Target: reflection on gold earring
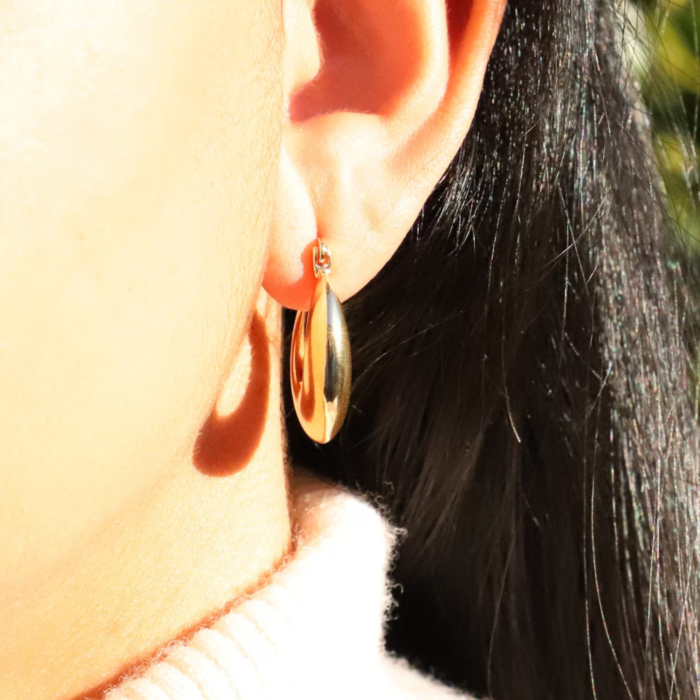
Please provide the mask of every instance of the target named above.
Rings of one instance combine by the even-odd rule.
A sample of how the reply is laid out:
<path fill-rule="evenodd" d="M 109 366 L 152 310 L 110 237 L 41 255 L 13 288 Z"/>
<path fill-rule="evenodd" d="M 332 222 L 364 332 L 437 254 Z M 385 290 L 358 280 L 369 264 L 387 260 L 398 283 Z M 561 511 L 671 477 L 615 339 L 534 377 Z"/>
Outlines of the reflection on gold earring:
<path fill-rule="evenodd" d="M 346 415 L 350 396 L 351 378 L 351 357 L 348 332 L 341 304 L 333 290 L 329 278 L 331 270 L 331 253 L 320 237 L 313 251 L 313 266 L 316 282 L 309 310 L 297 312 L 292 337 L 290 357 L 290 375 L 293 400 L 298 418 L 307 435 L 317 443 L 327 443 L 335 436 L 342 425 Z"/>

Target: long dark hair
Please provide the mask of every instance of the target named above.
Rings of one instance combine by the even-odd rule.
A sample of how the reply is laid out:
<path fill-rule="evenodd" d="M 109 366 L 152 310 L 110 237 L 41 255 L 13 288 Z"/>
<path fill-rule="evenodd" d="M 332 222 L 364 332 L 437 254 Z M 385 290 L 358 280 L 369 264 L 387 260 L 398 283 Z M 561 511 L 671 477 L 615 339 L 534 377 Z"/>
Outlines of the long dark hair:
<path fill-rule="evenodd" d="M 666 227 L 646 124 L 620 54 L 623 29 L 606 0 L 510 0 L 470 134 L 402 246 L 371 284 L 345 305 L 353 348 L 354 389 L 348 422 L 335 442 L 320 448 L 302 435 L 288 402 L 290 460 L 377 497 L 405 532 L 394 569 L 400 607 L 388 630 L 389 647 L 440 678 L 496 700 L 700 697 L 697 440 L 683 323 L 685 294 L 678 268 L 669 270 Z"/>

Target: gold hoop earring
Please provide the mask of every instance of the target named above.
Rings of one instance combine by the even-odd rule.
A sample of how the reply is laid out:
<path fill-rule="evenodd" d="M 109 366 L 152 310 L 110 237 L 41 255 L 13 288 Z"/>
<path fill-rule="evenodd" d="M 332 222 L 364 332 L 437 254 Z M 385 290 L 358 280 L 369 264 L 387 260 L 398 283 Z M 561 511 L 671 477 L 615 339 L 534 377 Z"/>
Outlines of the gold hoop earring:
<path fill-rule="evenodd" d="M 292 336 L 290 356 L 290 379 L 295 410 L 301 424 L 308 436 L 317 443 L 327 443 L 335 436 L 342 425 L 346 415 L 349 401 L 351 384 L 351 356 L 348 332 L 342 306 L 332 288 L 329 278 L 331 270 L 331 252 L 320 237 L 313 251 L 313 267 L 316 281 L 309 310 L 297 312 Z"/>

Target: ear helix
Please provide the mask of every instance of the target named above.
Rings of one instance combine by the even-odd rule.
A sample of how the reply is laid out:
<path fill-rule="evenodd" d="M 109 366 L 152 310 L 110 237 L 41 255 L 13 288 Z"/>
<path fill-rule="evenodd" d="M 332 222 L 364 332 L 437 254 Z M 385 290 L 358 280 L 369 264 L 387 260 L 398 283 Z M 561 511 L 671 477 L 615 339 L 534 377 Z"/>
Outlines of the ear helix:
<path fill-rule="evenodd" d="M 351 386 L 351 356 L 348 331 L 342 306 L 334 292 L 329 279 L 331 271 L 331 253 L 320 236 L 313 250 L 313 268 L 316 279 L 309 310 L 297 312 L 292 336 L 290 356 L 290 376 L 292 395 L 297 416 L 307 435 L 317 443 L 327 443 L 336 435 L 343 423 L 347 412 Z"/>

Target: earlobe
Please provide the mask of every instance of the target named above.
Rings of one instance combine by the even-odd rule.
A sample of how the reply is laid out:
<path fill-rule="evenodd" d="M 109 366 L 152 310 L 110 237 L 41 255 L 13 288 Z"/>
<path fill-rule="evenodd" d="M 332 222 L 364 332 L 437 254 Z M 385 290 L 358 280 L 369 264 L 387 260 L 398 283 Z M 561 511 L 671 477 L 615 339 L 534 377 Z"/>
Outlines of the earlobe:
<path fill-rule="evenodd" d="M 503 0 L 471 0 L 467 11 L 456 11 L 447 0 L 318 0 L 312 8 L 306 0 L 285 0 L 287 24 L 286 86 L 288 108 L 283 133 L 280 177 L 264 285 L 269 294 L 286 307 L 307 310 L 313 288 L 310 252 L 318 235 L 325 239 L 342 265 L 334 270 L 333 285 L 341 301 L 353 295 L 376 275 L 397 249 L 429 195 L 461 144 L 471 123 L 490 52 L 497 33 L 503 10 Z"/>

